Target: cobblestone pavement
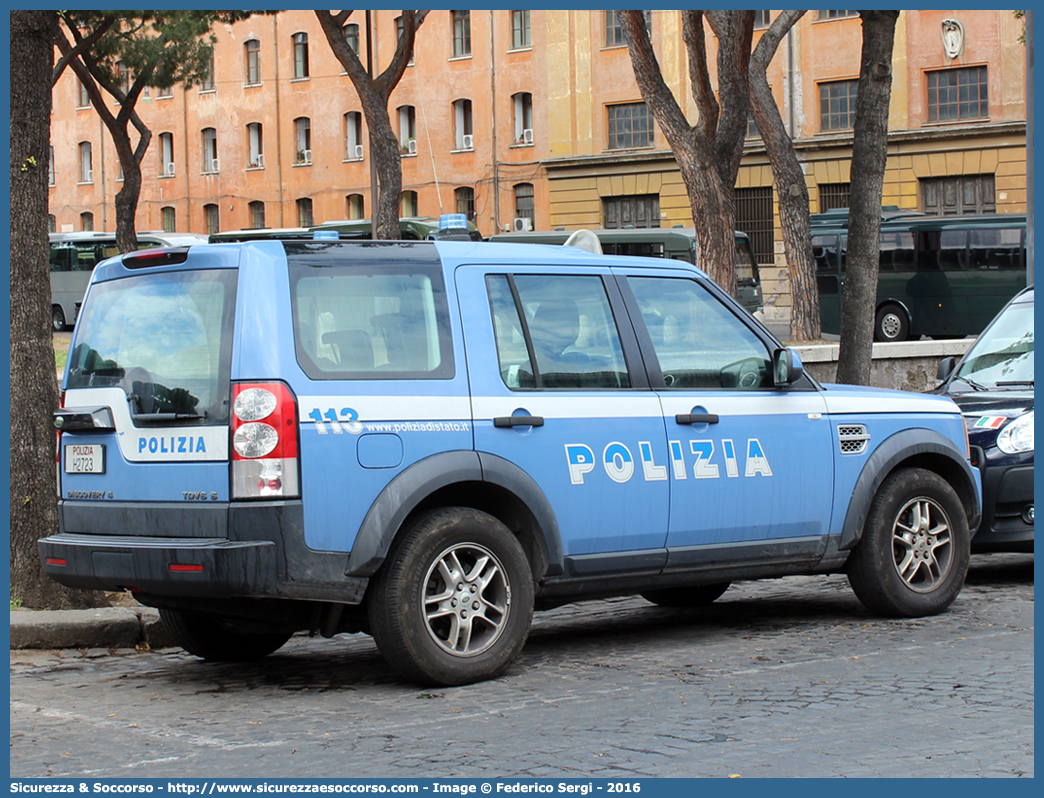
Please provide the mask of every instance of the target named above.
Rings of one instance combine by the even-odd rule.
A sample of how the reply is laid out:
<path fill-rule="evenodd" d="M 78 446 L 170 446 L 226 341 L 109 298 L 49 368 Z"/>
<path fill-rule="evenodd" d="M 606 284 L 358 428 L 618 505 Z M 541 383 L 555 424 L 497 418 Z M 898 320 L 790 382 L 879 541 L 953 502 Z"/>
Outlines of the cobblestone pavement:
<path fill-rule="evenodd" d="M 574 605 L 538 615 L 528 645 L 507 674 L 492 682 L 451 689 L 422 690 L 391 677 L 368 636 L 295 637 L 279 653 L 252 665 L 206 664 L 181 652 L 11 651 L 11 777 L 19 777 L 459 777 L 865 777 L 1033 776 L 1033 555 L 974 556 L 969 582 L 950 611 L 934 618 L 887 621 L 870 616 L 854 598 L 843 576 L 803 577 L 734 585 L 714 606 L 701 610 L 661 610 L 636 597 Z"/>

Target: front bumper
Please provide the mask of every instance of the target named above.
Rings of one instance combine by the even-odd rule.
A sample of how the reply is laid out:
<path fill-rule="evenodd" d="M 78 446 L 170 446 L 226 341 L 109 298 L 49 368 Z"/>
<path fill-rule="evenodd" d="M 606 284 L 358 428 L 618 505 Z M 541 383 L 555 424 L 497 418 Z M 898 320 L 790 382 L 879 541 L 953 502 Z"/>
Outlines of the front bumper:
<path fill-rule="evenodd" d="M 988 459 L 982 471 L 983 479 L 983 517 L 978 532 L 972 540 L 972 552 L 1007 551 L 1033 551 L 1033 538 L 1034 472 L 1031 454 L 1029 464 L 1005 465 L 991 465 Z"/>

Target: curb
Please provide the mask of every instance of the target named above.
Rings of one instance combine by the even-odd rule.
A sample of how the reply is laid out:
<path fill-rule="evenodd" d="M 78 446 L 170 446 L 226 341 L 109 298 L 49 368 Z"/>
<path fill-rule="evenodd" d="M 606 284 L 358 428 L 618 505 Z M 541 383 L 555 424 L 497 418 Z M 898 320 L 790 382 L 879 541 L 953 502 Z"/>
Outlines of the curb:
<path fill-rule="evenodd" d="M 10 610 L 10 649 L 76 649 L 105 648 L 158 649 L 176 645 L 160 620 L 158 612 L 152 608 L 107 607 L 94 609 L 49 611 Z"/>

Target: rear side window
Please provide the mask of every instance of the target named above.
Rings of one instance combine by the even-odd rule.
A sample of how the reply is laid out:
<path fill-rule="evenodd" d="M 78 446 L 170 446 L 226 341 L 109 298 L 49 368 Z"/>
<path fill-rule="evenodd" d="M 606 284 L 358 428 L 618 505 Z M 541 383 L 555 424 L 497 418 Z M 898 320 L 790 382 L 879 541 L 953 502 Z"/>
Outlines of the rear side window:
<path fill-rule="evenodd" d="M 227 423 L 231 356 L 237 276 L 236 270 L 205 270 L 142 275 L 93 285 L 77 324 L 76 345 L 71 355 L 68 389 L 120 386 L 127 393 L 133 417 L 138 425 L 174 421 L 217 425 Z"/>
<path fill-rule="evenodd" d="M 404 263 L 390 253 L 378 263 L 372 258 L 352 260 L 299 257 L 291 257 L 291 290 L 298 361 L 311 379 L 448 379 L 454 376 L 450 327 L 442 269 L 435 265 Z"/>

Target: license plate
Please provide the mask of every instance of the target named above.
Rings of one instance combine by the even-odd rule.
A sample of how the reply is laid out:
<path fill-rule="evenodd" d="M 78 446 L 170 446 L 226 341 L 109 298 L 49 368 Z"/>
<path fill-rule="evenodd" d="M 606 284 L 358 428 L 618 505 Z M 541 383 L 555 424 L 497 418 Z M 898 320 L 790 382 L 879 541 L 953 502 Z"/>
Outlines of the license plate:
<path fill-rule="evenodd" d="M 65 446 L 65 473 L 76 474 L 105 474 L 105 448 L 103 444 L 72 444 Z"/>

